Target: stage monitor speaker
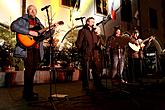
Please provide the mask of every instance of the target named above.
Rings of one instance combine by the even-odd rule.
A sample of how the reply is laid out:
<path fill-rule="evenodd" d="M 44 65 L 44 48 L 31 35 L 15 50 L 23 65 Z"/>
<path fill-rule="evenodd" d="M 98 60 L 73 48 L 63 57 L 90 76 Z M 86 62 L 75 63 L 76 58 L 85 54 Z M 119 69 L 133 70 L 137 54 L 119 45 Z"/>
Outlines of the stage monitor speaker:
<path fill-rule="evenodd" d="M 156 52 L 152 52 L 154 53 L 146 53 L 144 61 L 145 63 L 146 74 L 147 72 L 151 74 L 151 73 L 155 72 L 155 74 L 158 70 L 158 67 L 157 56 Z"/>

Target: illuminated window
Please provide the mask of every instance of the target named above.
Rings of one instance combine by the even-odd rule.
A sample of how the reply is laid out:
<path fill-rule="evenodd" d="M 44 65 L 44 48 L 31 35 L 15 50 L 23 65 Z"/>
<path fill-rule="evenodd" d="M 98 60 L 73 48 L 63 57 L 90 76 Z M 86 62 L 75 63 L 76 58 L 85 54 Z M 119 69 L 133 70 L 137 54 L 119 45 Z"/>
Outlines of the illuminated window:
<path fill-rule="evenodd" d="M 61 4 L 68 7 L 72 7 L 79 8 L 80 6 L 80 0 L 61 0 Z"/>
<path fill-rule="evenodd" d="M 108 7 L 107 9 L 108 3 L 107 5 L 108 1 L 109 0 L 95 0 L 96 13 L 99 14 L 107 15 L 108 13 Z"/>

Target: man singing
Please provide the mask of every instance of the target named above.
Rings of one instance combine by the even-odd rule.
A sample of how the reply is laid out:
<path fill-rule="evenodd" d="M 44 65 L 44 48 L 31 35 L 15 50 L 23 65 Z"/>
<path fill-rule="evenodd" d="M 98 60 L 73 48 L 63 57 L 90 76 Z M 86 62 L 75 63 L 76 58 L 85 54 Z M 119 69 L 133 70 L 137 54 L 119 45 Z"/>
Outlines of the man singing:
<path fill-rule="evenodd" d="M 95 23 L 95 19 L 92 17 L 88 17 L 90 18 L 87 18 L 85 26 L 80 30 L 79 30 L 77 39 L 76 44 L 77 47 L 81 56 L 81 63 L 82 69 L 81 74 L 82 86 L 83 90 L 89 91 L 89 84 L 88 80 L 89 76 L 89 68 L 92 69 L 92 73 L 94 85 L 96 90 L 101 90 L 103 87 L 102 83 L 101 85 L 101 80 L 99 76 L 102 70 L 100 69 L 98 55 L 98 50 L 97 43 L 99 38 L 100 37 L 96 35 L 95 28 L 93 28 L 93 27 Z"/>

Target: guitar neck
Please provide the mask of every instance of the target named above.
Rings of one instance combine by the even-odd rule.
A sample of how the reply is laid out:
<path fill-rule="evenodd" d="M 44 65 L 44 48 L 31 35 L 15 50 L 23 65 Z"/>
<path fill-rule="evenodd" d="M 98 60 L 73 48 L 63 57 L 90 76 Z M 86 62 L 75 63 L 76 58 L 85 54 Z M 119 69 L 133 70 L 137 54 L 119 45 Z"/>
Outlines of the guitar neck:
<path fill-rule="evenodd" d="M 39 29 L 39 33 L 41 33 L 47 30 L 48 28 L 49 30 L 49 27 L 45 27 L 47 28 L 44 28 L 40 30 Z M 55 25 L 51 25 L 50 28 L 57 26 L 54 24 Z"/>
<path fill-rule="evenodd" d="M 149 40 L 150 40 L 152 36 L 148 38 L 143 40 L 142 43 L 144 43 Z"/>
<path fill-rule="evenodd" d="M 61 25 L 65 24 L 64 23 L 63 21 L 60 21 L 55 24 L 51 25 L 50 24 L 50 28 L 54 27 L 56 27 L 56 24 Z M 47 30 L 48 29 L 49 29 L 49 27 L 45 27 L 47 28 L 44 28 L 38 31 L 40 33 L 41 33 Z"/>
<path fill-rule="evenodd" d="M 144 43 L 150 39 L 148 38 L 142 41 L 144 42 L 141 43 Z"/>

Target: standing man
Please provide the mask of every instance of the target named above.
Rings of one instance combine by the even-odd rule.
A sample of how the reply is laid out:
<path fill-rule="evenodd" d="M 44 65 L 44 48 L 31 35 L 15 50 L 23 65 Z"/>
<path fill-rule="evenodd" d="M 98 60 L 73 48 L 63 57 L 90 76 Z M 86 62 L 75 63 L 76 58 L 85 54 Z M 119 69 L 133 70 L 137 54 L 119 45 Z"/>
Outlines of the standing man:
<path fill-rule="evenodd" d="M 35 73 L 38 67 L 39 62 L 43 59 L 44 52 L 43 50 L 43 46 L 42 42 L 40 42 L 36 44 L 29 48 L 23 47 L 18 40 L 18 38 L 17 37 L 17 42 L 14 55 L 17 57 L 20 57 L 24 59 L 24 64 L 25 68 L 24 75 L 24 83 L 23 98 L 29 101 L 33 100 L 37 100 L 38 98 L 38 93 L 34 93 L 33 88 L 33 82 Z M 27 14 L 26 14 L 21 17 L 20 17 L 16 20 L 12 22 L 11 26 L 11 30 L 15 32 L 17 33 L 15 34 L 20 34 L 33 36 L 34 38 L 39 36 L 39 33 L 36 31 L 41 29 L 44 27 L 41 23 L 40 21 L 36 16 L 37 12 L 37 8 L 33 5 L 29 5 L 27 8 Z M 37 30 L 35 30 L 35 27 L 37 27 Z"/>
<path fill-rule="evenodd" d="M 151 42 L 153 38 L 154 39 L 154 37 L 152 37 L 152 36 L 144 40 L 143 41 L 140 37 L 139 39 L 139 32 L 137 29 L 133 31 L 132 35 L 132 39 L 134 39 L 137 44 L 138 45 L 134 45 L 130 43 L 127 44 L 129 44 L 128 55 L 128 61 L 129 73 L 128 77 L 129 75 L 129 82 L 137 82 L 141 83 L 142 81 L 143 70 L 144 64 L 143 59 L 144 57 L 143 52 L 144 48 L 150 47 L 149 46 Z M 147 40 L 149 42 L 146 45 L 144 44 Z"/>
<path fill-rule="evenodd" d="M 121 82 L 124 83 L 126 82 L 123 76 L 123 72 L 125 60 L 125 45 L 123 41 L 122 43 L 123 39 L 122 33 L 120 27 L 121 26 L 117 26 L 114 28 L 114 32 L 112 36 L 108 38 L 108 43 L 107 43 L 109 48 L 111 61 L 112 65 L 112 74 L 111 79 L 112 77 L 112 84 L 115 81 L 120 79 Z"/>
<path fill-rule="evenodd" d="M 81 74 L 82 86 L 83 90 L 89 91 L 89 84 L 88 80 L 89 76 L 89 68 L 92 69 L 93 82 L 96 89 L 102 89 L 103 87 L 102 83 L 101 85 L 101 80 L 99 76 L 102 70 L 100 69 L 98 55 L 98 45 L 97 47 L 98 37 L 100 37 L 96 35 L 95 28 L 93 28 L 93 27 L 95 23 L 95 19 L 92 17 L 88 17 L 90 18 L 87 18 L 85 26 L 80 30 L 79 30 L 77 39 L 76 44 L 77 47 L 80 55 L 81 55 L 81 59 L 80 57 L 82 69 Z"/>
<path fill-rule="evenodd" d="M 127 80 L 126 75 L 123 74 L 123 71 L 125 63 L 125 59 L 126 45 L 129 43 L 127 42 L 131 42 L 135 44 L 136 42 L 132 39 L 128 36 L 130 35 L 124 34 L 122 33 L 121 28 L 120 26 L 116 26 L 115 28 L 114 26 L 114 31 L 113 35 L 108 38 L 107 43 L 109 53 L 112 66 L 112 77 L 111 75 L 112 80 L 112 84 L 114 84 L 114 82 L 119 81 L 122 83 L 127 83 Z"/>

